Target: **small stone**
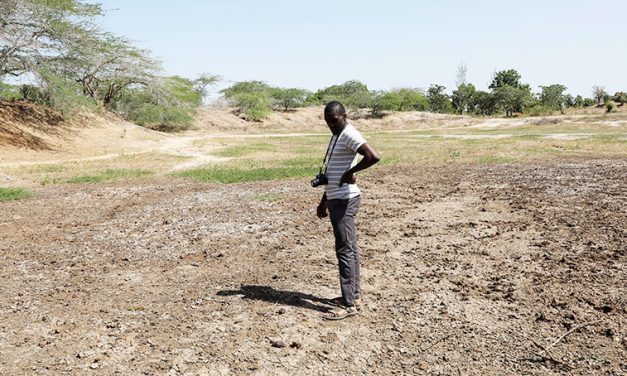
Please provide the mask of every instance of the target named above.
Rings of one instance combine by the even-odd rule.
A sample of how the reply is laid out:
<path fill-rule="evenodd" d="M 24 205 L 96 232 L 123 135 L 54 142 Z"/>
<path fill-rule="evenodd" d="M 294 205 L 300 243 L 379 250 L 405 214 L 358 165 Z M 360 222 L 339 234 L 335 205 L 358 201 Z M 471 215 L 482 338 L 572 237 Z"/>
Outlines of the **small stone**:
<path fill-rule="evenodd" d="M 279 340 L 268 338 L 273 348 L 274 347 L 279 348 L 283 348 L 287 347 L 287 344 L 283 341 L 279 339 Z"/>
<path fill-rule="evenodd" d="M 291 348 L 298 349 L 302 348 L 303 344 L 297 341 L 292 341 L 290 345 Z"/>

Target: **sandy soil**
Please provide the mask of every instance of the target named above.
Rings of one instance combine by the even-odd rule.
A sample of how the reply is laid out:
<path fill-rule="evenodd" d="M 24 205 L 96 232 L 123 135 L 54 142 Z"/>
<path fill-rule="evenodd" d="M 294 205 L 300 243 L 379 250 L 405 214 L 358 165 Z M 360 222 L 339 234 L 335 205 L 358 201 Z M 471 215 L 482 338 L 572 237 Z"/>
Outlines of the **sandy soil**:
<path fill-rule="evenodd" d="M 33 199 L 0 203 L 0 374 L 168 374 L 205 375 L 246 374 L 271 375 L 313 374 L 546 375 L 618 375 L 627 373 L 627 208 L 627 160 L 572 160 L 543 165 L 454 166 L 379 168 L 360 179 L 365 195 L 358 219 L 363 269 L 364 310 L 360 315 L 341 322 L 324 322 L 320 317 L 329 307 L 326 300 L 339 294 L 330 223 L 315 218 L 313 209 L 321 193 L 300 180 L 240 184 L 227 186 L 168 179 L 86 186 L 49 186 L 37 188 Z"/>

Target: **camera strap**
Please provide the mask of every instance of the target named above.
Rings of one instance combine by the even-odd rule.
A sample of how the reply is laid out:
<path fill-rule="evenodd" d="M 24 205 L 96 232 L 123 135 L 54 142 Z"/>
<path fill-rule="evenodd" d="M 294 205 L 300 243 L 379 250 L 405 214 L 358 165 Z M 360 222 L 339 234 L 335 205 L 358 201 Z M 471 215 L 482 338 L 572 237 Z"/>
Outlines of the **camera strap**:
<path fill-rule="evenodd" d="M 339 139 L 343 132 L 343 131 L 339 134 L 338 134 L 334 142 L 333 141 L 333 145 L 331 148 L 331 140 L 332 142 L 334 136 L 330 139 L 328 147 L 323 160 L 322 166 L 320 169 L 321 174 L 324 167 L 324 174 L 326 175 L 328 164 L 327 162 L 330 162 L 333 153 L 336 145 Z"/>

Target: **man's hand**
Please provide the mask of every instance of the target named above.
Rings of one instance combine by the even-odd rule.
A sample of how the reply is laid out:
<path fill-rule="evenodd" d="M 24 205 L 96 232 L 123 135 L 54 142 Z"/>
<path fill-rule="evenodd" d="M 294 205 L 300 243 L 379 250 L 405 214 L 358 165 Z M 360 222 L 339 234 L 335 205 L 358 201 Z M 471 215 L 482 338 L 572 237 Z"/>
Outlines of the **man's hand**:
<path fill-rule="evenodd" d="M 355 184 L 356 180 L 356 179 L 353 173 L 349 170 L 345 172 L 341 178 L 339 184 L 339 186 L 342 186 L 344 184 Z"/>
<path fill-rule="evenodd" d="M 324 218 L 328 216 L 327 207 L 327 202 L 325 201 L 319 204 L 317 208 L 317 215 L 320 219 Z"/>

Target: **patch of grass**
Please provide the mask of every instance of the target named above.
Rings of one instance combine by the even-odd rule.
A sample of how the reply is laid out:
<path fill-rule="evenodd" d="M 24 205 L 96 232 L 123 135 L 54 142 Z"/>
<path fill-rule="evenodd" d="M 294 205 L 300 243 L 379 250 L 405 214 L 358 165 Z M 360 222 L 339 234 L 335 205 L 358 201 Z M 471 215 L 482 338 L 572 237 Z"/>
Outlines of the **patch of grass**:
<path fill-rule="evenodd" d="M 206 182 L 224 183 L 227 184 L 253 181 L 272 180 L 294 178 L 313 177 L 317 171 L 315 167 L 304 167 L 300 166 L 294 167 L 277 167 L 242 169 L 237 167 L 217 166 L 194 169 L 183 172 L 178 175 Z"/>
<path fill-rule="evenodd" d="M 277 194 L 270 193 L 266 194 L 257 195 L 254 199 L 258 201 L 271 202 L 275 202 L 280 200 L 281 199 L 281 195 Z"/>
<path fill-rule="evenodd" d="M 277 150 L 277 145 L 272 144 L 268 143 L 254 143 L 250 144 L 231 146 L 221 150 L 216 153 L 218 156 L 227 157 L 240 157 L 262 151 L 268 151 L 272 152 Z"/>
<path fill-rule="evenodd" d="M 24 189 L 18 188 L 6 188 L 0 187 L 0 202 L 14 200 L 24 199 L 28 198 L 32 196 L 32 192 Z"/>
<path fill-rule="evenodd" d="M 85 174 L 71 177 L 49 178 L 44 179 L 43 184 L 72 184 L 95 183 L 117 180 L 145 177 L 153 174 L 153 171 L 138 169 L 107 169 L 91 174 Z"/>

